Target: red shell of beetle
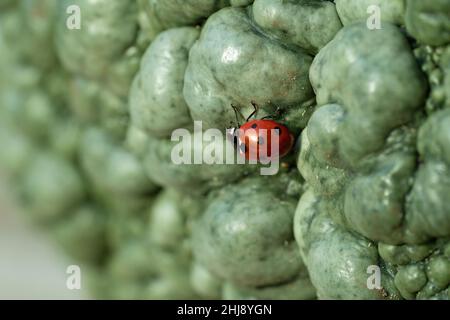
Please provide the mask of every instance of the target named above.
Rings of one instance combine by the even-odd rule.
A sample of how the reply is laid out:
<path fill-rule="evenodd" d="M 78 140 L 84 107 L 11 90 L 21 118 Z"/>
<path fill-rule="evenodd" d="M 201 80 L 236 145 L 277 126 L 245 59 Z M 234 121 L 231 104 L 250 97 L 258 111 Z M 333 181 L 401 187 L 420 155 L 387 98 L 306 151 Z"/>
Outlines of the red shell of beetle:
<path fill-rule="evenodd" d="M 294 138 L 287 127 L 273 120 L 254 120 L 244 123 L 239 129 L 237 145 L 240 154 L 244 156 L 248 160 L 255 160 L 280 158 L 287 154 L 291 150 L 294 143 Z M 278 138 L 278 149 L 274 143 L 273 155 L 272 152 L 272 143 L 274 138 Z"/>

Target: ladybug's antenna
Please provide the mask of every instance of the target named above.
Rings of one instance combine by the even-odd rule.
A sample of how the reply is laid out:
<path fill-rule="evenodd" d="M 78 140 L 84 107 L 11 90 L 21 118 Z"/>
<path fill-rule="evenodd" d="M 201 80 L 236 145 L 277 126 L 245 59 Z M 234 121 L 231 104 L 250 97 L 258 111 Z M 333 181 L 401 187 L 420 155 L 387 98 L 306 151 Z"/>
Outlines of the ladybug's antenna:
<path fill-rule="evenodd" d="M 231 106 L 233 109 L 235 113 L 236 123 L 237 127 L 240 127 L 240 125 L 238 117 L 238 113 L 243 117 L 242 115 L 237 108 L 237 107 L 232 104 L 231 105 Z"/>
<path fill-rule="evenodd" d="M 259 107 L 252 99 L 251 103 L 254 108 L 254 111 L 247 117 L 246 122 L 248 122 L 252 116 L 253 117 L 256 114 L 259 108 Z"/>

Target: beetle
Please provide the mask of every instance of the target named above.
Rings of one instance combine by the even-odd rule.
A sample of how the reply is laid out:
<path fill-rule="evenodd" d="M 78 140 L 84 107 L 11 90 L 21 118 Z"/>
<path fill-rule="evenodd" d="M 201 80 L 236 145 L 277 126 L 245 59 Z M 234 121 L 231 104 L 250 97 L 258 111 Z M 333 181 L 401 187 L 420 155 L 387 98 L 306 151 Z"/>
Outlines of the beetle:
<path fill-rule="evenodd" d="M 247 117 L 246 121 L 243 125 L 239 125 L 237 113 L 239 112 L 235 106 L 231 105 L 235 112 L 237 122 L 239 130 L 236 128 L 232 128 L 230 132 L 235 146 L 238 150 L 240 155 L 245 157 L 248 160 L 262 160 L 280 158 L 289 153 L 294 144 L 294 137 L 287 127 L 274 120 L 266 119 L 270 116 L 259 119 L 249 120 L 258 112 L 258 105 L 252 101 L 251 103 L 255 110 Z M 272 140 L 275 136 L 278 140 L 278 148 L 272 149 Z"/>

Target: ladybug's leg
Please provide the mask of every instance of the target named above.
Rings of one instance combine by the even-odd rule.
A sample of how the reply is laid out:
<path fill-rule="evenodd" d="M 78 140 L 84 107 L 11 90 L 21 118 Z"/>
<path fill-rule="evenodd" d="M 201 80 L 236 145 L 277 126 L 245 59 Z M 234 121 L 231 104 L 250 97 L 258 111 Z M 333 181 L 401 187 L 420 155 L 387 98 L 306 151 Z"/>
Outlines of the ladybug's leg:
<path fill-rule="evenodd" d="M 275 112 L 278 118 L 281 117 L 283 117 L 286 113 L 287 112 L 286 109 L 282 109 L 279 107 L 278 106 Z M 283 120 L 285 120 L 284 117 Z"/>
<path fill-rule="evenodd" d="M 277 107 L 277 108 L 274 113 L 273 113 L 262 118 L 261 118 L 262 120 L 271 118 L 272 119 L 276 116 L 277 118 L 283 114 L 284 113 L 284 109 L 283 111 L 280 107 Z"/>
<path fill-rule="evenodd" d="M 246 121 L 247 123 L 250 119 L 251 118 L 256 114 L 259 108 L 259 106 L 253 101 L 251 101 L 252 106 L 254 107 L 254 111 L 247 117 Z"/>
<path fill-rule="evenodd" d="M 228 140 L 232 143 L 235 148 L 236 148 L 238 143 L 237 128 L 233 127 L 234 128 L 227 129 L 227 136 Z"/>

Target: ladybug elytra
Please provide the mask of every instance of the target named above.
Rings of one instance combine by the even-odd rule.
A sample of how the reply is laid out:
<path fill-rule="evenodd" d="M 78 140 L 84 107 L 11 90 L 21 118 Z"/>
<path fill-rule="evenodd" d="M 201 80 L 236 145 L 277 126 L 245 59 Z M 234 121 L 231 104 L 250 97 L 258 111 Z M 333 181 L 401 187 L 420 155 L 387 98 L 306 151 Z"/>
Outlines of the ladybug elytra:
<path fill-rule="evenodd" d="M 287 127 L 275 121 L 262 118 L 249 121 L 249 120 L 256 112 L 258 108 L 256 104 L 251 102 L 255 109 L 253 113 L 249 116 L 244 124 L 240 126 L 235 136 L 235 143 L 240 155 L 244 156 L 248 160 L 258 160 L 280 158 L 286 155 L 292 148 L 294 144 L 294 136 L 292 135 Z M 277 139 L 278 147 L 276 145 L 275 138 Z M 236 108 L 232 106 L 236 112 L 237 112 Z"/>

